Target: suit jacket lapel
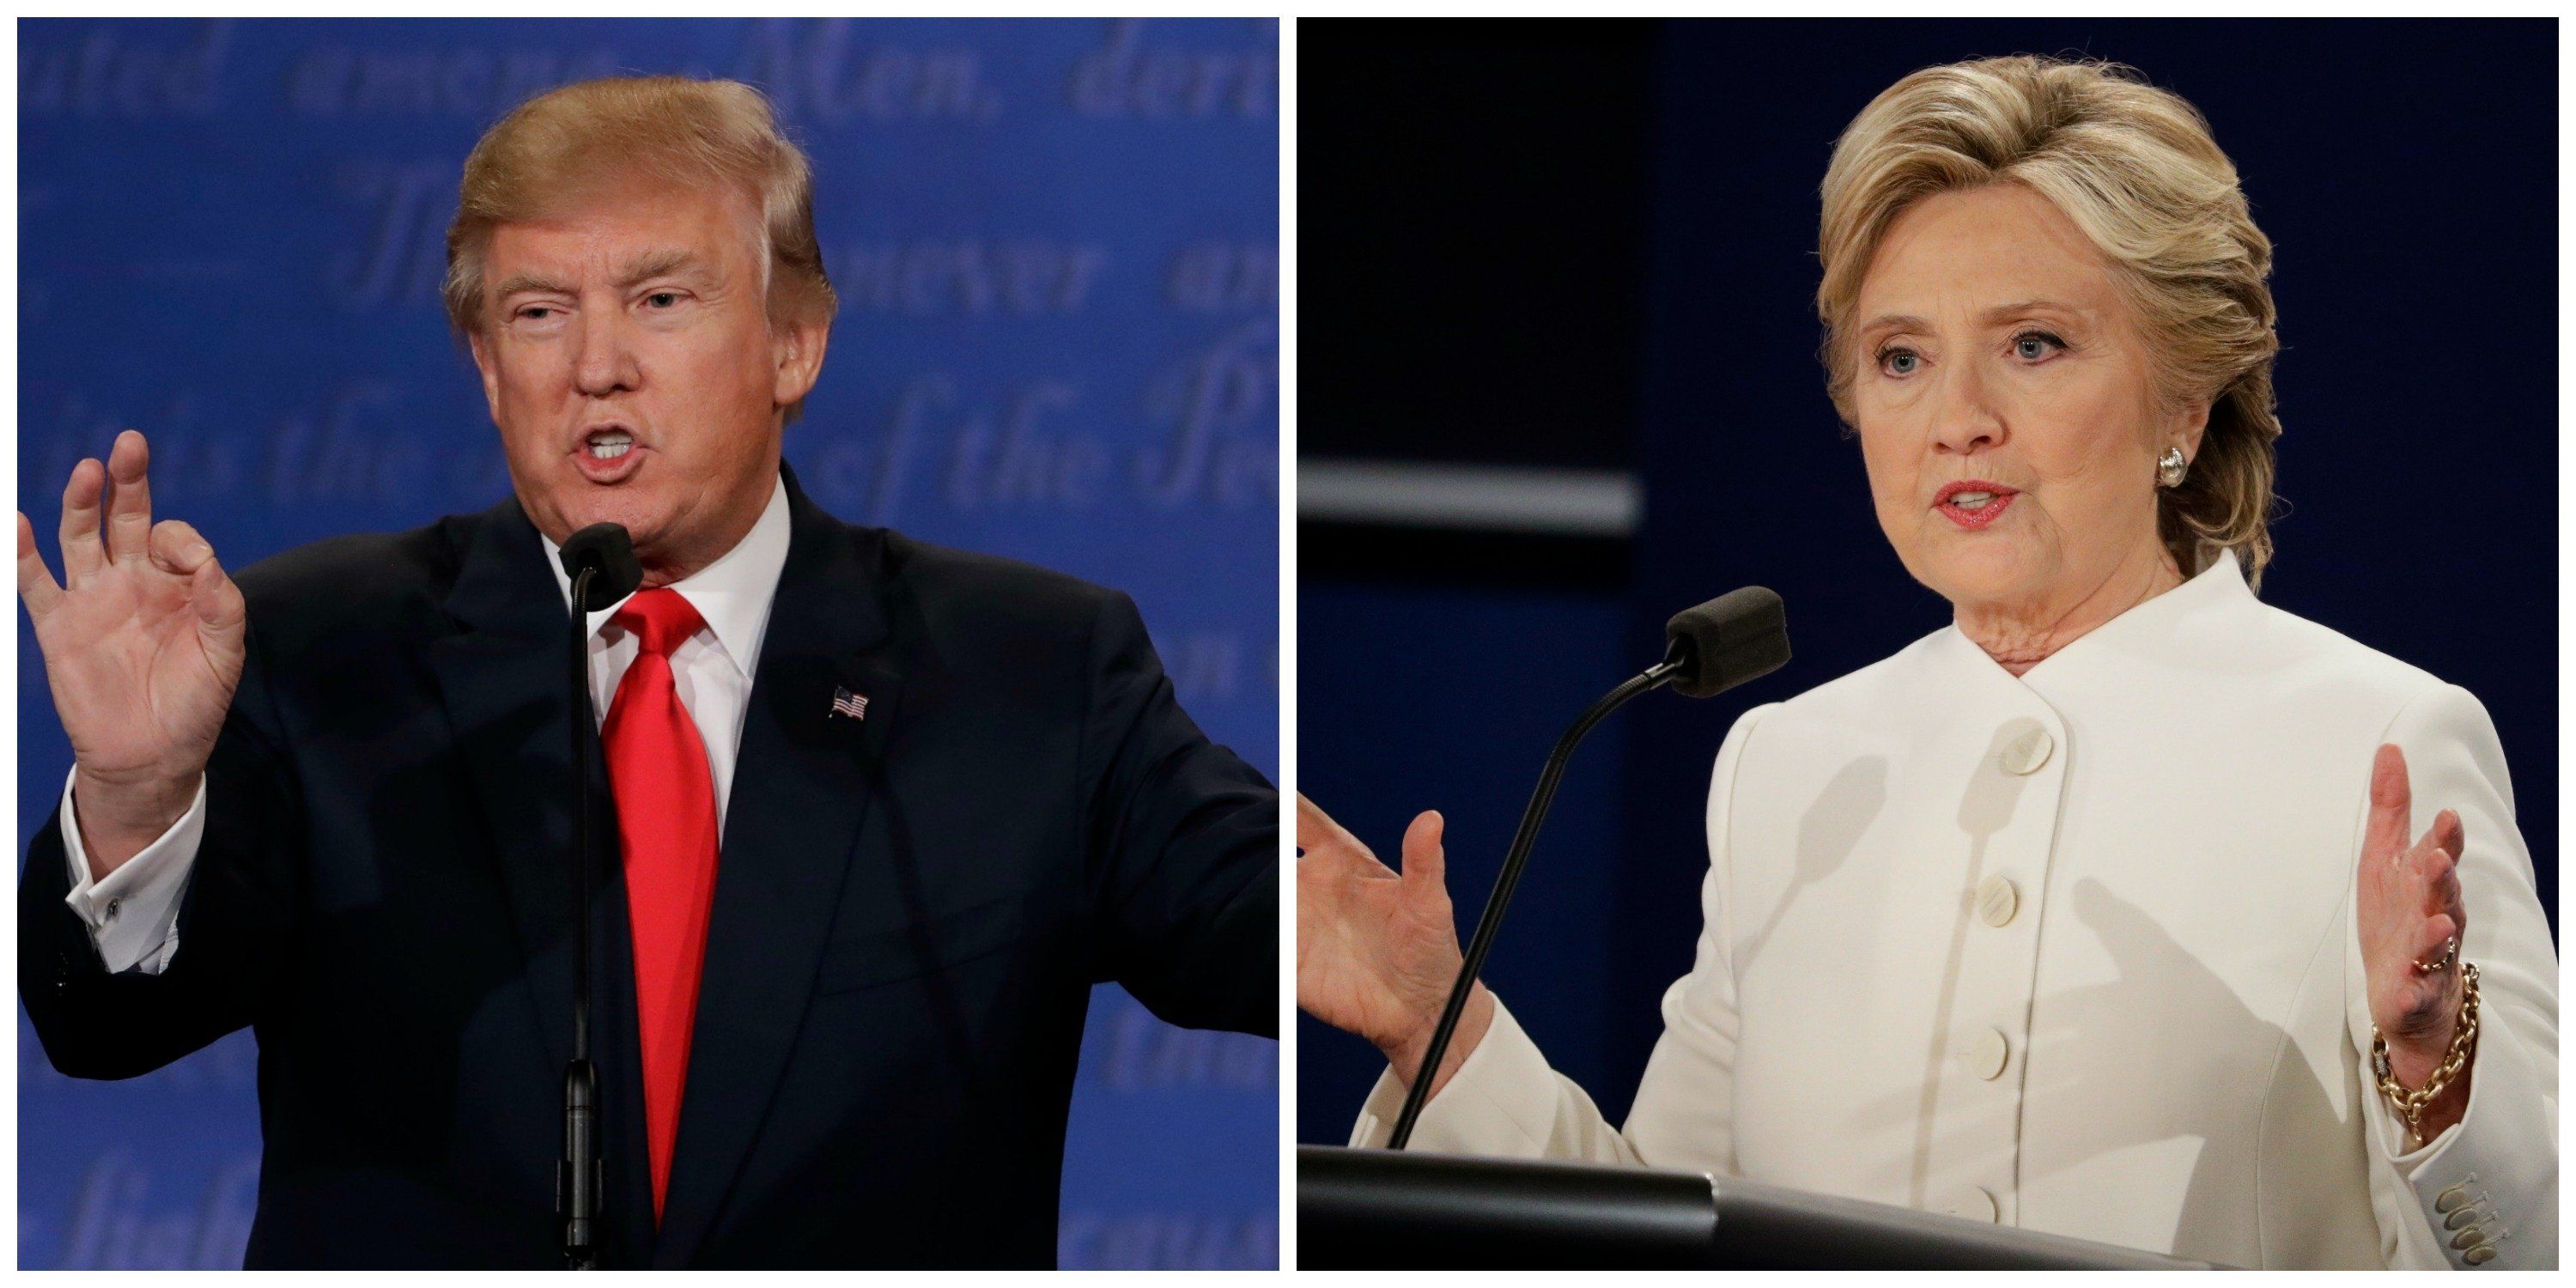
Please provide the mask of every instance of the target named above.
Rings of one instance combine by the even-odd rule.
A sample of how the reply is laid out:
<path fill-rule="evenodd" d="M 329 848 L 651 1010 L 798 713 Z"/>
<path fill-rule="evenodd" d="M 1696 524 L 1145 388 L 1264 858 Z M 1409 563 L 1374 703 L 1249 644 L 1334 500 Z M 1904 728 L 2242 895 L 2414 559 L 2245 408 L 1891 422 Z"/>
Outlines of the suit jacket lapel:
<path fill-rule="evenodd" d="M 568 701 L 567 621 L 535 531 L 512 500 L 478 518 L 445 611 L 460 624 L 460 632 L 431 642 L 424 651 L 457 739 L 457 752 L 488 823 L 528 966 L 527 979 L 550 1066 L 558 1070 L 569 1060 L 573 985 L 570 791 L 573 729 Z"/>
<path fill-rule="evenodd" d="M 857 834 L 876 784 L 888 733 L 899 722 L 902 677 L 877 591 L 871 534 L 849 530 L 807 502 L 790 474 L 787 481 L 791 516 L 790 551 L 776 592 L 745 718 L 720 858 L 672 1173 L 653 1259 L 659 1268 L 688 1265 L 730 1197 L 798 1036 Z M 833 710 L 838 689 L 867 699 L 864 716 L 854 718 Z"/>
<path fill-rule="evenodd" d="M 574 943 L 571 810 L 573 710 L 569 701 L 568 623 L 561 592 L 546 568 L 538 534 L 513 498 L 477 517 L 445 610 L 461 629 L 424 648 L 456 738 L 456 751 L 486 821 L 526 963 L 524 979 L 548 1085 L 558 1085 L 571 1053 Z M 636 1180 L 644 1154 L 640 1093 L 620 1094 L 632 1077 L 633 1024 L 618 1013 L 632 1010 L 613 804 L 589 712 L 583 710 L 586 768 L 592 779 L 592 822 L 600 863 L 593 875 L 593 1057 L 601 1072 L 608 1118 L 602 1140 L 612 1171 L 606 1201 L 608 1232 L 625 1251 L 611 1263 L 639 1264 L 650 1244 L 650 1179 Z"/>

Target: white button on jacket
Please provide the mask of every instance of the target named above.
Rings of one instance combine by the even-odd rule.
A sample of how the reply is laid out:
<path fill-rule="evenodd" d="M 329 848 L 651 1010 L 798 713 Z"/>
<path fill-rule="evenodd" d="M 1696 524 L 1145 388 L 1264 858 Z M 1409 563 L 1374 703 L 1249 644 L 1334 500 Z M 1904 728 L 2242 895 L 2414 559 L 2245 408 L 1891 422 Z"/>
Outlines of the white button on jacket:
<path fill-rule="evenodd" d="M 2015 678 L 1952 627 L 1872 666 L 1741 718 L 1719 752 L 1708 806 L 1711 864 L 1695 967 L 1663 997 L 1665 1028 L 1623 1130 L 1610 1128 L 1581 1089 L 1555 1074 L 1507 1010 L 1426 1111 L 1413 1144 L 1424 1150 L 1636 1162 L 1717 1172 L 1928 1210 L 1962 1211 L 1982 1191 L 2000 1223 L 2248 1267 L 2547 1267 L 2556 1264 L 2556 963 L 2491 720 L 2466 691 L 2254 598 L 2230 555 L 2181 586 L 2122 615 Z M 2466 956 L 2483 972 L 2481 1032 L 2465 1120 L 2416 1150 L 2367 1076 L 2370 1029 L 2353 894 L 2372 757 L 2383 740 L 2406 751 L 2419 835 L 2441 808 L 2458 810 L 2465 829 Z M 1353 1143 L 1381 1143 L 1402 1096 L 1391 1076 L 1372 1093 Z M 2002 916 L 1980 885 L 2006 872 L 2018 903 Z M 2478 1202 L 2471 1223 L 2445 1227 L 2467 1198 Z"/>

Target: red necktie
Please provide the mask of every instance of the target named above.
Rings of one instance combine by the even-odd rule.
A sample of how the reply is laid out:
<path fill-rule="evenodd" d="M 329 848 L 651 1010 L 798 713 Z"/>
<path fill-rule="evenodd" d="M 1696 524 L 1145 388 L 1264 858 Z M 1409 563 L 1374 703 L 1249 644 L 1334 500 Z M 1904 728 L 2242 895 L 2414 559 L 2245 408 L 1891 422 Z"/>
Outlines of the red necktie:
<path fill-rule="evenodd" d="M 685 1080 L 718 857 L 718 828 L 712 779 L 701 736 L 677 693 L 669 660 L 673 650 L 703 627 L 703 619 L 682 596 L 666 587 L 641 591 L 621 606 L 612 621 L 640 640 L 640 652 L 621 678 L 601 736 L 617 812 L 630 914 L 655 1218 L 661 1218 Z"/>

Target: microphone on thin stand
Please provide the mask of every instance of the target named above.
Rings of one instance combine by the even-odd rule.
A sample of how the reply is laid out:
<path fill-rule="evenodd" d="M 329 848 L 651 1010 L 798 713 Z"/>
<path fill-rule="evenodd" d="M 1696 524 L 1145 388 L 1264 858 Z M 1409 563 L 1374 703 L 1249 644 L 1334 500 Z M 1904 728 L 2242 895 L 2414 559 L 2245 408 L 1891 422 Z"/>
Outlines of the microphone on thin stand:
<path fill-rule="evenodd" d="M 596 523 L 572 535 L 560 549 L 560 562 L 571 579 L 570 638 L 571 747 L 575 779 L 574 870 L 576 949 L 573 1041 L 564 1090 L 564 1153 L 558 1167 L 557 1213 L 567 1269 L 596 1269 L 597 1224 L 604 1188 L 598 1125 L 598 1080 L 590 1049 L 591 993 L 591 877 L 594 861 L 586 751 L 590 702 L 587 657 L 587 613 L 611 606 L 636 590 L 643 577 L 626 528 L 614 523 Z"/>
<path fill-rule="evenodd" d="M 1412 1081 L 1389 1140 L 1389 1149 L 1405 1149 L 1429 1095 L 1430 1088 L 1490 949 L 1572 751 L 1597 723 L 1634 697 L 1665 685 L 1688 697 L 1709 697 L 1775 670 L 1790 659 L 1781 597 L 1765 587 L 1744 587 L 1680 613 L 1667 622 L 1668 650 L 1664 660 L 1615 688 L 1580 715 L 1563 734 L 1548 757 L 1464 955 L 1464 960 L 1423 1059 Z"/>

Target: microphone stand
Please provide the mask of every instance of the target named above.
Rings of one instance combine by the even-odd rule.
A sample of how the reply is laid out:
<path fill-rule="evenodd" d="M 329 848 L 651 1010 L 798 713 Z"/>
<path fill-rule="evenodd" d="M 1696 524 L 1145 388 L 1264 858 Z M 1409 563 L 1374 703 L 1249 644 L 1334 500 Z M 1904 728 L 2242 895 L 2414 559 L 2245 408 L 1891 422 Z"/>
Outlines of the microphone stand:
<path fill-rule="evenodd" d="M 572 1052 L 565 1076 L 563 1158 L 559 1161 L 557 1204 L 566 1269 L 597 1269 L 597 1223 L 605 1181 L 598 1134 L 598 1078 L 591 1057 L 591 880 L 593 861 L 584 715 L 590 712 L 587 659 L 587 601 L 596 569 L 586 566 L 572 577 L 570 680 L 574 699 L 571 726 L 572 764 L 575 772 L 574 871 L 576 936 L 575 997 Z"/>
<path fill-rule="evenodd" d="M 1389 1141 L 1390 1149 L 1404 1150 L 1428 1098 L 1432 1083 L 1488 954 L 1572 752 L 1593 727 L 1629 700 L 1674 681 L 1691 667 L 1691 653 L 1677 640 L 1663 661 L 1618 686 L 1587 709 L 1561 736 L 1546 762 L 1465 953 L 1464 960 L 1422 1062 L 1407 1093 Z"/>

